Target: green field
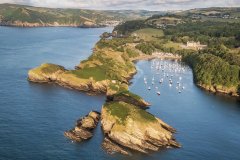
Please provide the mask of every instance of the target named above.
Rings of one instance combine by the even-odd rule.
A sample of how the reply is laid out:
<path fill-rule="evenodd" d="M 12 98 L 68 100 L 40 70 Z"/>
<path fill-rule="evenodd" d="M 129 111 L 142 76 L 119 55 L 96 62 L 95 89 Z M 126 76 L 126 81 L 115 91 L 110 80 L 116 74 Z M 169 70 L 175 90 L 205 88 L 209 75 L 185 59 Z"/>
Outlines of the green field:
<path fill-rule="evenodd" d="M 156 40 L 158 37 L 162 37 L 164 36 L 164 32 L 162 30 L 158 29 L 148 28 L 144 28 L 146 29 L 141 29 L 134 32 L 133 33 L 132 35 L 135 35 L 141 39 L 144 39 L 146 41 Z"/>
<path fill-rule="evenodd" d="M 89 68 L 85 68 L 83 69 L 70 71 L 70 73 L 74 74 L 75 75 L 80 78 L 84 79 L 88 79 L 92 77 L 94 80 L 98 81 L 105 80 L 106 78 L 106 72 L 102 69 L 98 67 L 93 67 Z"/>

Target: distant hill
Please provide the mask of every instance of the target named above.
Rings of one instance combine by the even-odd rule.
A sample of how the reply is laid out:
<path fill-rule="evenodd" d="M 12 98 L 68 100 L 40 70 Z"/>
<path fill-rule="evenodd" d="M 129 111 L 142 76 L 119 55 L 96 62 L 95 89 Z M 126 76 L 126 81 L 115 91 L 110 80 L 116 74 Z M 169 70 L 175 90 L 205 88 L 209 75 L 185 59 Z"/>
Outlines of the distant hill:
<path fill-rule="evenodd" d="M 39 7 L 35 7 L 23 5 L 9 4 L 0 4 L 0 25 L 13 26 L 29 27 L 48 26 L 65 26 L 88 27 L 97 27 L 109 25 L 115 25 L 122 21 L 137 19 L 143 19 L 151 16 L 155 14 L 163 14 L 163 12 L 148 11 L 142 10 L 133 11 L 131 10 L 120 10 L 102 11 L 98 10 L 76 9 L 47 8 Z"/>
<path fill-rule="evenodd" d="M 240 7 L 220 7 L 222 8 L 217 7 L 213 7 L 211 8 L 207 8 L 193 9 L 177 13 L 176 15 L 178 15 L 186 17 L 193 19 L 199 19 L 203 21 L 212 21 L 229 22 L 239 22 L 240 20 Z"/>

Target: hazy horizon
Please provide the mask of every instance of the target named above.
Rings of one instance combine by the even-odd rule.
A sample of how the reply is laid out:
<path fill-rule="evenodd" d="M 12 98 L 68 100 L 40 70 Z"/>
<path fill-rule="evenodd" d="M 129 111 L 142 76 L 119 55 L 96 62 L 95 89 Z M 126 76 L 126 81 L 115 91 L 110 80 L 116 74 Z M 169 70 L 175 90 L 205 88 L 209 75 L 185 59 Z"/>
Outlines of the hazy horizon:
<path fill-rule="evenodd" d="M 154 0 L 156 1 L 150 0 L 134 0 L 130 2 L 126 0 L 116 0 L 112 1 L 108 0 L 92 0 L 88 1 L 78 0 L 64 0 L 60 3 L 56 0 L 5 0 L 1 0 L 0 4 L 9 3 L 9 4 L 13 4 L 26 5 L 36 7 L 59 8 L 68 8 L 79 9 L 102 10 L 142 10 L 157 11 L 180 10 L 185 10 L 199 8 L 222 7 L 240 7 L 240 3 L 239 0 L 225 0 L 221 1 L 203 0 Z"/>

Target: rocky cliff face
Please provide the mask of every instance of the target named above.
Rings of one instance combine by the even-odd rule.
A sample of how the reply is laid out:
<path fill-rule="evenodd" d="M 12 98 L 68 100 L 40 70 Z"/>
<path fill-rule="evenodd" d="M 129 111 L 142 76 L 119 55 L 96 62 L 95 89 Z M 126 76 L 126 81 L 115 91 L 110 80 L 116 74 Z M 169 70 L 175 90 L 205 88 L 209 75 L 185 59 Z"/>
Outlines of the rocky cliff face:
<path fill-rule="evenodd" d="M 102 113 L 101 122 L 103 130 L 105 135 L 119 147 L 123 146 L 124 147 L 144 153 L 147 153 L 151 151 L 157 151 L 161 148 L 166 147 L 180 147 L 180 144 L 175 141 L 173 134 L 175 131 L 175 129 L 168 125 L 158 118 L 155 117 L 149 113 L 145 111 L 134 105 L 123 102 L 109 102 L 104 105 L 102 109 Z M 102 146 L 108 146 L 106 141 L 103 142 L 106 143 Z M 110 146 L 106 149 L 110 152 Z"/>
<path fill-rule="evenodd" d="M 65 132 L 64 135 L 68 138 L 70 139 L 78 142 L 89 139 L 93 136 L 92 130 L 96 128 L 97 125 L 100 118 L 100 113 L 99 113 L 95 111 L 91 111 L 88 115 L 78 120 L 75 127 L 74 128 L 70 130 Z"/>

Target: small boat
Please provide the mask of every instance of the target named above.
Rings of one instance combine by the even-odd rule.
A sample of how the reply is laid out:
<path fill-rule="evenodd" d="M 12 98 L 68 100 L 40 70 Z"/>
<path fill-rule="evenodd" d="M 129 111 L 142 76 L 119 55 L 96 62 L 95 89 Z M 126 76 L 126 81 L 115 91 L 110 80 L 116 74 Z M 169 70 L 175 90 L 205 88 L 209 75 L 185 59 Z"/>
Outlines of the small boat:
<path fill-rule="evenodd" d="M 151 90 L 151 87 L 149 85 L 148 90 Z"/>
<path fill-rule="evenodd" d="M 161 94 L 159 90 L 157 93 L 157 95 L 160 95 Z"/>

